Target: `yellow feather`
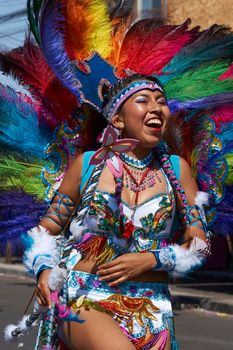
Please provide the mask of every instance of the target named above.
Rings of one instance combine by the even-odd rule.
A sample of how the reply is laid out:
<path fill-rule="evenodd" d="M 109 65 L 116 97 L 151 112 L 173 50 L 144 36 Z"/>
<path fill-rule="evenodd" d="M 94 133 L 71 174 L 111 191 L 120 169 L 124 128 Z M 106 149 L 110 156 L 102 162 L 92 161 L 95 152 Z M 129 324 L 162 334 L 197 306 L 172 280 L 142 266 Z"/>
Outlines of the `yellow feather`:
<path fill-rule="evenodd" d="M 111 52 L 111 33 L 112 29 L 110 20 L 108 14 L 108 10 L 107 6 L 106 1 L 98 0 L 94 0 L 89 2 L 88 11 L 89 13 L 91 26 L 88 41 L 88 45 L 90 52 L 95 50 L 99 52 L 102 57 L 106 58 Z"/>
<path fill-rule="evenodd" d="M 67 21 L 67 39 L 72 51 L 72 53 L 77 60 L 83 60 L 94 51 L 98 51 L 101 56 L 105 58 L 111 53 L 111 34 L 112 28 L 108 13 L 108 9 L 106 1 L 100 0 L 68 0 L 66 9 Z"/>

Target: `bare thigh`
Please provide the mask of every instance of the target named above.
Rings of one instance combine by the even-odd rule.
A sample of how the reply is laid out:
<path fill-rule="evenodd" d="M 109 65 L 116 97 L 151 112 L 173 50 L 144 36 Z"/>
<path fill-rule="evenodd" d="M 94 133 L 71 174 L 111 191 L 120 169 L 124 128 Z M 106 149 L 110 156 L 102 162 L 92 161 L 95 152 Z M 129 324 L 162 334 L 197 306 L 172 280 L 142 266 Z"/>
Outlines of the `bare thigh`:
<path fill-rule="evenodd" d="M 91 309 L 87 310 L 83 309 L 80 312 L 79 318 L 85 320 L 84 324 L 80 324 L 75 322 L 65 322 L 63 328 L 63 332 L 62 336 L 63 340 L 70 350 L 123 350 L 135 350 L 135 348 L 127 337 L 128 336 L 124 335 L 120 328 L 114 320 L 108 315 L 104 313 Z"/>

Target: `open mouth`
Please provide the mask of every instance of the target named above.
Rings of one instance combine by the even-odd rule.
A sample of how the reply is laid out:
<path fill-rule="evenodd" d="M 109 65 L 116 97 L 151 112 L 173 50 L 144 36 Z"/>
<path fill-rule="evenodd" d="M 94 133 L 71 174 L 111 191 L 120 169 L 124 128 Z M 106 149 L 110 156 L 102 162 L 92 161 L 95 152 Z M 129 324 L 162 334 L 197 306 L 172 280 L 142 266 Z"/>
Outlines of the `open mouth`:
<path fill-rule="evenodd" d="M 155 129 L 161 129 L 162 127 L 162 123 L 161 119 L 157 118 L 152 118 L 146 122 L 145 125 L 150 128 Z"/>

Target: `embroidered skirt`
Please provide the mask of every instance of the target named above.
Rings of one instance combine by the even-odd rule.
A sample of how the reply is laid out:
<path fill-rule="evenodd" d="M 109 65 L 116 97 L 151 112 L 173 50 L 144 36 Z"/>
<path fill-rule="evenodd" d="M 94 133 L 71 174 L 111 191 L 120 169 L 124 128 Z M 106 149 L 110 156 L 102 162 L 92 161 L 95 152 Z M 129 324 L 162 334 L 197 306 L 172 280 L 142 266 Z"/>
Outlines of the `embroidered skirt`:
<path fill-rule="evenodd" d="M 87 305 L 103 312 L 110 314 L 117 322 L 123 331 L 133 343 L 136 349 L 141 350 L 146 350 L 152 348 L 156 343 L 160 344 L 159 350 L 163 350 L 167 341 L 168 328 L 170 332 L 171 350 L 179 350 L 174 336 L 173 317 L 170 293 L 167 284 L 159 283 L 125 282 L 116 287 L 109 287 L 106 282 L 100 282 L 97 275 L 72 270 L 69 274 L 67 282 L 68 284 L 68 294 L 69 302 L 73 309 L 78 311 L 81 306 Z"/>

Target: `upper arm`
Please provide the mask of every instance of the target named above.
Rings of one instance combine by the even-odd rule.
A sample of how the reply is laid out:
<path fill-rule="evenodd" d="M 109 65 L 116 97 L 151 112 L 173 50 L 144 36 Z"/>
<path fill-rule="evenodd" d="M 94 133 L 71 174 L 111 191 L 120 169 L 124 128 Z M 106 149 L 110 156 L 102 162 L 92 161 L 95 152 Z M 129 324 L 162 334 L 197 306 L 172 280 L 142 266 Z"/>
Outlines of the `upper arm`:
<path fill-rule="evenodd" d="M 183 188 L 189 205 L 193 206 L 195 204 L 195 200 L 197 196 L 198 191 L 198 187 L 196 182 L 192 174 L 191 168 L 186 160 L 180 157 L 180 183 Z M 188 226 L 184 218 L 181 219 L 181 223 L 184 228 L 184 237 L 185 241 L 190 241 L 195 235 L 202 239 L 205 239 L 205 230 L 202 222 L 200 219 L 200 214 L 196 208 L 192 207 L 190 213 L 192 219 L 190 224 Z M 177 201 L 177 208 L 182 214 L 184 210 L 185 211 L 183 203 L 179 195 Z"/>
<path fill-rule="evenodd" d="M 196 181 L 193 177 L 192 174 L 191 169 L 188 163 L 184 158 L 180 157 L 180 182 L 185 192 L 185 194 L 187 198 L 188 204 L 192 205 L 195 203 L 195 199 L 198 191 L 198 187 Z M 180 199 L 178 204 L 182 206 L 181 201 Z"/>
<path fill-rule="evenodd" d="M 39 224 L 47 229 L 51 234 L 56 235 L 61 232 L 62 228 L 58 223 L 62 222 L 63 228 L 71 215 L 75 207 L 80 195 L 80 186 L 82 174 L 83 153 L 82 155 L 77 156 L 67 171 L 59 188 L 57 193 L 64 194 L 66 196 L 63 202 L 59 194 L 55 195 L 48 208 L 45 214 L 48 217 L 43 217 Z M 67 203 L 67 198 L 68 196 L 70 206 L 66 206 L 65 203 Z M 57 204 L 60 200 L 60 205 Z M 59 219 L 59 214 L 60 216 L 61 219 Z"/>
<path fill-rule="evenodd" d="M 82 174 L 83 156 L 83 154 L 79 155 L 78 155 L 72 163 L 65 175 L 63 180 L 59 188 L 59 192 L 66 194 L 68 196 L 75 202 L 78 200 L 80 193 L 80 186 Z"/>

